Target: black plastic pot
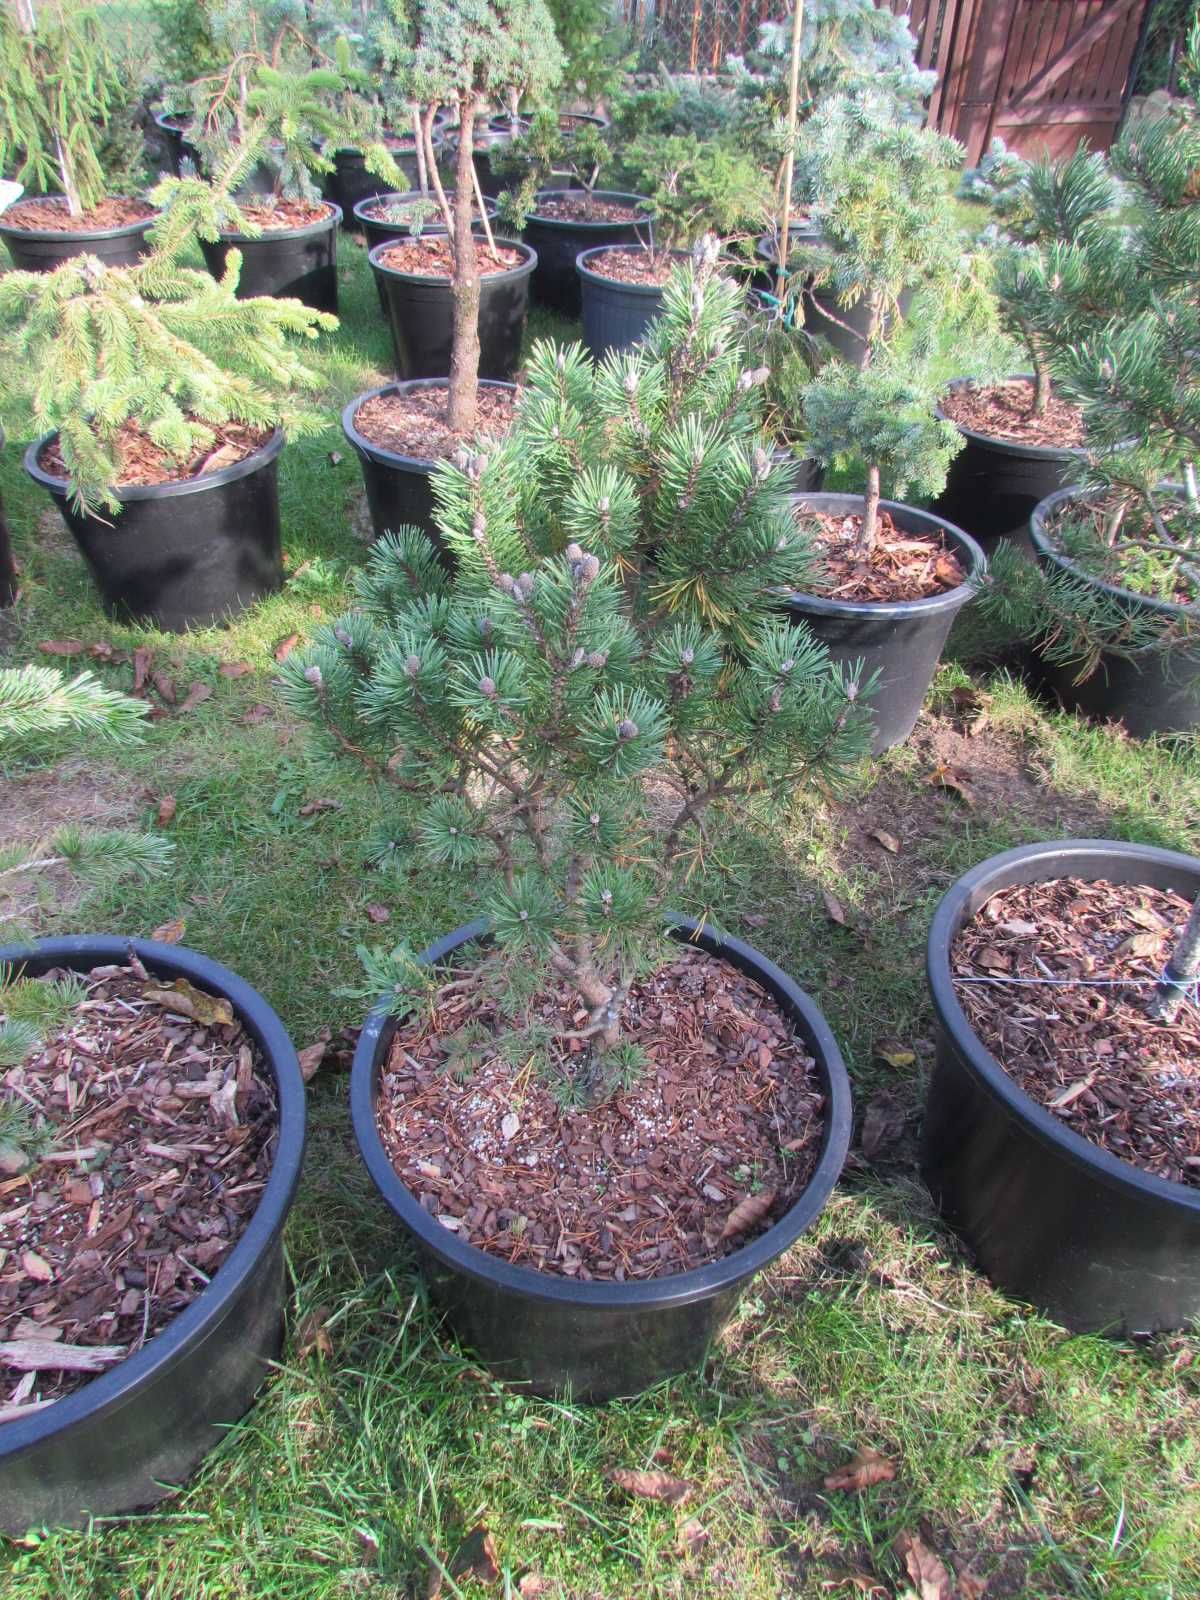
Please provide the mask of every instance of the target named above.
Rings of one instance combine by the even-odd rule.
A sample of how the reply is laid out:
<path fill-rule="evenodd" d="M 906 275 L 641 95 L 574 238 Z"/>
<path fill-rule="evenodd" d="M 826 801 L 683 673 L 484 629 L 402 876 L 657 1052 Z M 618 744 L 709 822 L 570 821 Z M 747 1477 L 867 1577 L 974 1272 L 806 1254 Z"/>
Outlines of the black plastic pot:
<path fill-rule="evenodd" d="M 1089 1142 L 1019 1089 L 975 1035 L 953 991 L 949 953 L 952 940 L 992 895 L 1011 885 L 1074 877 L 1134 883 L 1177 891 L 1190 900 L 1200 891 L 1200 859 L 1148 846 L 1099 840 L 1071 840 L 1022 847 L 993 857 L 957 880 L 935 913 L 928 941 L 927 973 L 938 1024 L 937 1057 L 926 1104 L 922 1162 L 926 1180 L 945 1217 L 973 1249 L 983 1271 L 1005 1292 L 1032 1303 L 1072 1331 L 1121 1335 L 1182 1327 L 1200 1316 L 1200 1191 L 1151 1176 Z"/>
<path fill-rule="evenodd" d="M 599 360 L 611 351 L 624 352 L 633 349 L 660 314 L 663 301 L 664 286 L 620 282 L 594 269 L 595 259 L 613 247 L 600 245 L 581 252 L 575 261 L 580 284 L 583 343 L 595 360 Z M 672 256 L 681 262 L 688 259 L 688 252 L 676 251 Z M 644 250 L 644 246 L 629 247 Z"/>
<path fill-rule="evenodd" d="M 825 468 L 816 457 L 798 455 L 784 444 L 777 444 L 772 452 L 772 458 L 776 465 L 782 466 L 790 472 L 792 492 L 803 495 L 820 492 L 824 480 Z"/>
<path fill-rule="evenodd" d="M 756 267 L 751 281 L 753 288 L 774 295 L 778 277 L 778 252 L 776 235 L 766 233 L 757 239 L 755 247 Z M 807 220 L 790 220 L 788 225 L 789 258 L 794 247 L 802 245 L 809 247 L 820 244 L 822 237 L 819 227 Z"/>
<path fill-rule="evenodd" d="M 153 216 L 116 228 L 99 231 L 81 232 L 25 229 L 5 223 L 0 212 L 0 236 L 7 245 L 14 269 L 35 272 L 51 272 L 68 260 L 84 254 L 96 257 L 109 267 L 134 266 L 150 249 L 145 235 L 158 218 Z"/>
<path fill-rule="evenodd" d="M 881 510 L 887 510 L 901 532 L 940 535 L 968 572 L 967 582 L 948 592 L 920 600 L 885 603 L 853 602 L 794 592 L 785 601 L 793 621 L 804 623 L 827 647 L 834 663 L 863 665 L 865 677 L 879 673 L 870 705 L 877 726 L 871 752 L 877 754 L 903 741 L 914 727 L 954 617 L 973 597 L 987 566 L 982 551 L 966 533 L 935 515 L 897 502 L 881 501 Z M 849 494 L 797 494 L 795 504 L 838 517 L 862 511 L 863 497 Z"/>
<path fill-rule="evenodd" d="M 342 148 L 333 152 L 334 170 L 329 176 L 329 198 L 339 206 L 343 214 L 345 226 L 361 231 L 361 219 L 358 209 L 360 203 L 392 192 L 389 183 L 368 170 L 363 152 L 353 148 Z M 390 153 L 413 187 L 420 182 L 415 148 L 396 148 Z M 435 158 L 439 155 L 443 141 L 440 132 L 435 131 L 433 138 Z"/>
<path fill-rule="evenodd" d="M 189 119 L 180 117 L 180 113 L 155 113 L 153 119 L 165 148 L 170 169 L 176 176 L 182 172 L 184 159 L 189 159 L 198 171 L 201 163 L 199 150 L 185 136 L 184 127 Z"/>
<path fill-rule="evenodd" d="M 385 305 L 393 339 L 397 374 L 404 379 L 435 377 L 445 379 L 450 370 L 453 335 L 453 293 L 449 278 L 401 273 L 381 263 L 379 257 L 390 245 L 386 243 L 371 250 L 368 257 Z M 480 277 L 479 332 L 481 377 L 508 381 L 517 370 L 528 309 L 530 279 L 538 263 L 536 252 L 516 240 L 496 240 L 522 252 L 527 259 L 514 268 Z"/>
<path fill-rule="evenodd" d="M 384 221 L 367 214 L 372 206 L 382 201 L 393 207 L 411 207 L 421 202 L 429 203 L 431 196 L 415 190 L 403 193 L 388 193 L 371 196 L 359 202 L 354 209 L 357 228 L 364 236 L 369 250 L 378 245 L 392 242 L 409 236 L 409 228 L 404 221 Z M 423 226 L 424 233 L 445 233 L 445 228 L 439 212 L 435 212 Z M 381 309 L 385 318 L 389 315 L 381 278 L 376 274 L 375 281 Z M 496 201 L 485 198 L 484 205 L 489 220 L 494 220 L 497 212 Z M 444 191 L 452 207 L 455 191 L 451 188 Z"/>
<path fill-rule="evenodd" d="M 639 224 L 631 222 L 575 222 L 539 216 L 536 209 L 527 216 L 523 237 L 537 252 L 537 268 L 533 277 L 532 293 L 535 303 L 554 309 L 567 316 L 579 316 L 581 309 L 580 277 L 576 270 L 576 261 L 580 254 L 597 246 L 642 243 L 649 227 L 648 219 Z M 643 197 L 615 191 L 593 191 L 597 200 L 640 206 L 649 204 Z M 578 198 L 579 191 L 566 189 L 538 191 L 535 203 Z"/>
<path fill-rule="evenodd" d="M 178 977 L 228 999 L 275 1081 L 280 1121 L 271 1172 L 256 1211 L 243 1234 L 201 1295 L 144 1347 L 71 1394 L 24 1419 L 0 1424 L 0 1532 L 18 1536 L 31 1527 L 86 1524 L 89 1517 L 119 1514 L 154 1503 L 182 1483 L 249 1407 L 282 1343 L 284 1291 L 282 1231 L 300 1175 L 305 1139 L 305 1091 L 295 1050 L 277 1014 L 255 990 L 224 966 L 184 947 L 123 938 L 86 936 L 43 940 L 32 946 L 0 949 L 0 961 L 34 976 L 58 966 L 85 973 L 97 966 L 125 962 L 130 944 L 151 974 L 170 982 Z"/>
<path fill-rule="evenodd" d="M 496 146 L 509 142 L 513 136 L 513 126 L 509 118 L 494 119 L 504 126 L 491 127 L 487 121 L 476 120 L 473 148 L 473 161 L 483 195 L 494 199 L 515 181 L 493 170 L 490 156 Z M 446 129 L 444 137 L 444 151 L 448 167 L 454 160 L 457 147 L 458 129 L 456 125 Z M 531 124 L 522 118 L 516 125 L 516 132 L 526 132 Z"/>
<path fill-rule="evenodd" d="M 387 385 L 358 395 L 346 406 L 342 414 L 343 432 L 360 459 L 372 525 L 376 538 L 407 525 L 418 527 L 428 534 L 448 564 L 450 558 L 435 523 L 431 478 L 435 465 L 432 460 L 402 455 L 376 445 L 359 432 L 354 419 L 360 406 L 376 396 L 409 392 L 417 389 L 444 386 L 447 380 L 442 377 Z M 511 384 L 490 383 L 488 387 L 514 388 Z"/>
<path fill-rule="evenodd" d="M 297 298 L 314 309 L 333 313 L 337 312 L 338 294 L 336 258 L 338 225 L 342 214 L 338 206 L 327 202 L 329 215 L 303 227 L 264 231 L 257 239 L 231 231 L 222 231 L 217 242 L 200 240 L 207 270 L 215 277 L 221 277 L 229 249 L 236 248 L 242 252 L 242 267 L 237 292 L 238 298 L 265 296 Z"/>
<path fill-rule="evenodd" d="M 837 1045 L 819 1009 L 789 977 L 750 946 L 681 918 L 671 931 L 753 977 L 781 1007 L 816 1060 L 825 1090 L 827 1122 L 816 1171 L 799 1201 L 767 1232 L 727 1258 L 671 1277 L 633 1283 L 582 1282 L 511 1265 L 454 1237 L 426 1212 L 396 1175 L 377 1131 L 375 1110 L 380 1075 L 396 1024 L 379 1008 L 368 1018 L 355 1053 L 351 1083 L 351 1110 L 355 1136 L 373 1180 L 408 1234 L 434 1294 L 457 1336 L 505 1381 L 542 1395 L 568 1389 L 576 1401 L 594 1402 L 639 1392 L 663 1378 L 699 1364 L 750 1279 L 796 1242 L 822 1208 L 838 1178 L 847 1150 L 852 1116 L 849 1084 Z M 483 921 L 460 928 L 428 949 L 422 959 L 437 964 L 487 932 Z"/>
<path fill-rule="evenodd" d="M 44 471 L 37 458 L 52 433 L 29 444 L 23 462 L 28 473 L 51 494 L 89 567 L 107 613 L 117 619 L 139 621 L 172 632 L 223 623 L 283 586 L 276 461 L 285 441 L 278 429 L 259 451 L 226 469 L 179 482 L 119 489 L 121 511 L 116 517 L 83 515 L 72 505 L 66 480 Z"/>
<path fill-rule="evenodd" d="M 1200 727 L 1200 645 L 1139 652 L 1128 656 L 1105 650 L 1094 673 L 1077 683 L 1079 665 L 1057 666 L 1038 658 L 1034 676 L 1068 709 L 1099 720 L 1119 720 L 1134 737 L 1145 738 L 1155 734 L 1191 733 Z M 1075 488 L 1056 491 L 1036 506 L 1030 520 L 1030 538 L 1036 558 L 1043 566 L 1070 575 L 1103 594 L 1128 613 L 1154 617 L 1164 624 L 1190 619 L 1194 631 L 1200 620 L 1196 609 L 1138 595 L 1095 578 L 1055 550 L 1045 528 L 1065 502 L 1077 497 Z"/>
<path fill-rule="evenodd" d="M 1030 557 L 1029 518 L 1038 503 L 1058 490 L 1067 478 L 1078 475 L 1080 455 L 1077 451 L 1024 444 L 987 435 L 953 422 L 966 443 L 951 463 L 945 488 L 931 509 L 970 533 L 990 557 L 1000 539 L 1008 539 Z M 950 389 L 970 386 L 970 379 L 951 382 Z M 938 407 L 939 418 L 946 414 Z"/>

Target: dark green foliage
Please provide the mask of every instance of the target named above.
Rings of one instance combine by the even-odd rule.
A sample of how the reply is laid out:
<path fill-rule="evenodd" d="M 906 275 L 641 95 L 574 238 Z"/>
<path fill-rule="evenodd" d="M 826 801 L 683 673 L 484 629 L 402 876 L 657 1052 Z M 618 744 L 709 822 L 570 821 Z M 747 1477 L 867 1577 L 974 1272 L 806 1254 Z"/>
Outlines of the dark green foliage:
<path fill-rule="evenodd" d="M 150 11 L 154 27 L 157 58 L 165 83 L 178 85 L 186 84 L 214 71 L 220 63 L 220 51 L 215 39 L 208 0 L 151 0 Z"/>
<path fill-rule="evenodd" d="M 603 131 L 595 123 L 583 122 L 563 128 L 558 113 L 552 110 L 536 111 L 527 130 L 495 149 L 491 156 L 492 168 L 506 178 L 508 186 L 499 198 L 500 217 L 508 226 L 520 230 L 540 188 L 575 185 L 589 195 L 612 160 L 612 151 Z"/>
<path fill-rule="evenodd" d="M 657 252 L 690 247 L 706 234 L 714 234 L 724 239 L 740 234 L 756 235 L 766 225 L 770 202 L 769 185 L 758 160 L 731 140 L 709 140 L 690 132 L 667 134 L 646 132 L 622 150 L 621 159 L 633 189 L 648 198 L 653 221 L 652 242 Z"/>

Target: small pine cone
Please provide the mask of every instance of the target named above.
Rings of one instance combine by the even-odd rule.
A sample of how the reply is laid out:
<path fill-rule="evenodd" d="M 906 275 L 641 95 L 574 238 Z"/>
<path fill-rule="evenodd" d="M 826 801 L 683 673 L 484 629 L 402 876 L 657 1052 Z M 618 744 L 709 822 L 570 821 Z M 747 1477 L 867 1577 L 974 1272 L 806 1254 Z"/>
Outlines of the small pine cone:
<path fill-rule="evenodd" d="M 494 680 L 490 676 L 484 675 L 478 682 L 478 691 L 486 698 L 493 701 L 497 696 L 497 687 Z"/>
<path fill-rule="evenodd" d="M 491 618 L 485 615 L 479 619 L 479 633 L 481 638 L 485 641 L 490 641 L 494 633 L 494 627 Z"/>
<path fill-rule="evenodd" d="M 320 668 L 316 664 L 312 664 L 305 669 L 303 674 L 305 681 L 317 688 L 321 687 L 323 683 L 323 678 Z"/>
<path fill-rule="evenodd" d="M 422 668 L 422 660 L 417 654 L 411 654 L 406 658 L 405 669 L 407 674 L 410 678 L 415 680 Z"/>
<path fill-rule="evenodd" d="M 756 446 L 753 461 L 753 470 L 756 481 L 761 482 L 765 480 L 771 471 L 771 457 L 761 446 Z"/>
<path fill-rule="evenodd" d="M 638 736 L 639 730 L 638 725 L 628 717 L 620 721 L 617 727 L 618 738 L 623 741 L 628 741 Z"/>
<path fill-rule="evenodd" d="M 603 668 L 607 663 L 608 657 L 608 653 L 603 651 L 591 651 L 586 658 L 588 666 L 598 670 Z"/>
<path fill-rule="evenodd" d="M 769 710 L 774 714 L 780 713 L 782 702 L 782 695 L 779 688 L 775 688 L 772 693 L 769 702 Z"/>
<path fill-rule="evenodd" d="M 681 652 L 680 660 L 683 666 L 690 666 L 694 661 L 694 651 L 689 647 L 685 647 Z"/>
<path fill-rule="evenodd" d="M 512 595 L 516 594 L 517 590 L 517 583 L 510 573 L 501 573 L 496 581 L 497 585 L 503 592 Z"/>
<path fill-rule="evenodd" d="M 781 674 L 788 674 L 794 669 L 795 663 L 794 658 L 786 658 L 780 665 L 780 669 Z"/>
<path fill-rule="evenodd" d="M 597 557 L 593 555 L 586 555 L 579 564 L 579 577 L 582 582 L 589 583 L 595 580 L 600 570 L 600 563 Z"/>
<path fill-rule="evenodd" d="M 566 547 L 564 554 L 569 562 L 576 563 L 580 561 L 584 558 L 584 551 L 578 543 L 573 542 Z"/>
<path fill-rule="evenodd" d="M 337 626 L 334 630 L 334 636 L 336 640 L 344 649 L 351 650 L 354 643 L 353 639 L 349 632 L 341 626 Z"/>

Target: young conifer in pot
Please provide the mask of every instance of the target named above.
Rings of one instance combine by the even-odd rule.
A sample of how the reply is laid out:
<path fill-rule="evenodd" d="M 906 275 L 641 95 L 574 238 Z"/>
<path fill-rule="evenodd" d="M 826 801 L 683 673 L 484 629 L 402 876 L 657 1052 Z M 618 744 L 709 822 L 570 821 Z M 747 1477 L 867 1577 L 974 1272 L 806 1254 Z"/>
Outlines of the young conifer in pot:
<path fill-rule="evenodd" d="M 708 814 L 741 799 L 779 800 L 819 779 L 836 783 L 864 752 L 870 735 L 856 681 L 830 666 L 823 647 L 777 612 L 777 594 L 803 580 L 811 558 L 791 516 L 787 477 L 761 443 L 763 372 L 746 366 L 738 288 L 716 274 L 712 253 L 669 283 L 663 316 L 644 348 L 593 367 L 582 349 L 536 345 L 514 431 L 500 447 L 468 450 L 437 470 L 439 525 L 457 564 L 451 577 L 422 538 L 404 529 L 378 544 L 359 584 L 359 605 L 284 666 L 285 697 L 325 738 L 417 804 L 414 817 L 380 841 L 380 864 L 413 858 L 395 842 L 410 835 L 416 857 L 483 882 L 496 963 L 523 994 L 538 981 L 583 1007 L 577 1054 L 550 1040 L 553 1065 L 571 1099 L 597 1101 L 636 1063 L 622 1033 L 629 988 L 657 967 L 666 912 L 684 908 L 689 873 L 704 860 Z M 417 1003 L 423 983 L 406 945 L 367 953 L 365 995 L 391 994 L 398 1013 Z M 666 819 L 653 824 L 647 780 L 655 779 L 670 797 Z"/>

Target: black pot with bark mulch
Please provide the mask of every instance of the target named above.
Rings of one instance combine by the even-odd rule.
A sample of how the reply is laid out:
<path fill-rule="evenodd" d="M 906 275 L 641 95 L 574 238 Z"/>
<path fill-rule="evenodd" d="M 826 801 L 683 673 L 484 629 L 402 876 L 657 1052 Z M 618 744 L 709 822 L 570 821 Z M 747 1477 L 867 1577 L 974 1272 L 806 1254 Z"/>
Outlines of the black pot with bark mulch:
<path fill-rule="evenodd" d="M 635 347 L 661 313 L 665 282 L 626 281 L 604 269 L 614 257 L 648 260 L 651 252 L 643 244 L 620 247 L 600 245 L 581 252 L 575 261 L 580 282 L 581 312 L 584 345 L 597 362 L 611 352 L 623 353 Z M 671 263 L 687 261 L 688 252 L 674 251 L 671 257 Z"/>
<path fill-rule="evenodd" d="M 1006 438 L 973 429 L 952 417 L 939 405 L 936 415 L 952 422 L 966 442 L 951 462 L 945 488 L 930 509 L 969 532 L 989 557 L 1001 539 L 1008 540 L 1028 556 L 1034 556 L 1029 536 L 1029 519 L 1037 504 L 1080 475 L 1081 447 L 1063 448 Z M 947 386 L 951 392 L 976 388 L 970 379 L 958 379 Z M 1008 384 L 1033 382 L 1026 374 L 1007 379 Z"/>
<path fill-rule="evenodd" d="M 8 248 L 14 269 L 33 272 L 52 272 L 68 260 L 81 255 L 95 256 L 109 268 L 134 266 L 150 249 L 146 235 L 157 219 L 157 213 L 143 203 L 131 201 L 131 208 L 145 213 L 132 220 L 111 227 L 75 228 L 70 226 L 64 203 L 53 197 L 43 201 L 27 197 L 0 212 L 0 236 Z M 12 218 L 22 216 L 22 206 L 61 205 L 67 226 L 60 228 L 21 226 Z"/>
<path fill-rule="evenodd" d="M 265 228 L 257 238 L 233 231 L 222 230 L 217 241 L 200 240 L 207 270 L 218 279 L 224 272 L 227 253 L 236 247 L 242 254 L 242 266 L 237 291 L 237 298 L 264 296 L 297 299 L 317 310 L 336 314 L 338 306 L 337 260 L 337 233 L 342 214 L 338 206 L 325 202 L 325 216 L 297 227 Z"/>
<path fill-rule="evenodd" d="M 445 232 L 444 222 L 434 196 L 415 190 L 402 193 L 387 193 L 375 195 L 359 202 L 353 209 L 357 227 L 364 237 L 369 252 L 378 245 L 394 242 L 411 236 L 411 225 L 403 215 L 419 205 L 433 208 L 423 221 L 422 232 Z M 381 309 L 386 320 L 388 310 L 381 277 L 374 275 Z M 494 222 L 497 212 L 497 201 L 485 198 L 484 207 L 488 220 Z M 453 188 L 443 190 L 452 209 L 455 192 Z M 382 216 L 378 214 L 385 207 L 388 215 Z"/>
<path fill-rule="evenodd" d="M 122 508 L 117 515 L 82 513 L 73 505 L 67 480 L 43 467 L 39 457 L 55 435 L 49 433 L 28 446 L 24 462 L 27 473 L 50 493 L 89 568 L 107 614 L 118 620 L 133 620 L 173 632 L 220 624 L 237 616 L 282 587 L 283 579 L 276 462 L 285 442 L 282 431 L 278 430 L 249 456 L 220 470 L 162 484 L 134 485 L 116 490 Z"/>
<path fill-rule="evenodd" d="M 940 902 L 928 940 L 927 973 L 938 1026 L 937 1057 L 927 1096 L 922 1153 L 923 1174 L 944 1216 L 974 1252 L 981 1268 L 1003 1292 L 1032 1303 L 1072 1331 L 1124 1335 L 1185 1327 L 1200 1317 L 1200 1189 L 1156 1175 L 1108 1151 L 1021 1089 L 973 1029 L 955 987 L 954 941 L 994 896 L 1012 887 L 1070 878 L 1171 890 L 1190 902 L 1200 890 L 1200 860 L 1175 852 L 1121 841 L 1071 840 L 1021 847 L 990 858 L 959 879 Z M 1087 1081 L 1087 1044 L 1068 1073 Z M 1056 1098 L 1065 1110 L 1078 1085 Z M 1152 1062 L 1139 1059 L 1131 1070 L 1152 1069 Z"/>
<path fill-rule="evenodd" d="M 340 207 L 343 217 L 343 227 L 364 232 L 359 205 L 378 197 L 392 194 L 388 181 L 379 177 L 368 169 L 363 151 L 355 148 L 339 148 L 333 152 L 334 169 L 328 178 L 328 198 Z M 389 152 L 414 188 L 420 183 L 420 176 L 415 147 L 411 140 L 405 143 L 396 142 Z M 433 137 L 435 158 L 440 157 L 443 141 L 440 131 L 435 130 Z M 380 242 L 367 234 L 371 243 Z"/>
<path fill-rule="evenodd" d="M 397 375 L 403 379 L 438 377 L 445 379 L 450 370 L 453 341 L 454 302 L 451 279 L 443 273 L 418 273 L 395 270 L 380 258 L 398 243 L 392 240 L 370 250 L 368 259 L 385 303 L 393 340 Z M 530 281 L 539 260 L 534 250 L 518 241 L 496 238 L 496 244 L 519 253 L 521 261 L 499 272 L 481 273 L 478 324 L 481 377 L 507 382 L 518 369 L 528 310 Z M 482 257 L 485 247 L 480 240 L 476 252 Z M 427 234 L 430 239 L 446 236 Z"/>
<path fill-rule="evenodd" d="M 975 594 L 987 568 L 983 553 L 967 533 L 933 514 L 897 502 L 880 501 L 880 514 L 888 513 L 899 533 L 936 540 L 956 559 L 965 576 L 963 583 L 926 598 L 888 602 L 845 600 L 818 594 L 790 593 L 785 604 L 793 622 L 804 623 L 827 648 L 832 662 L 850 667 L 862 666 L 864 680 L 876 674 L 876 686 L 869 703 L 876 724 L 871 753 L 877 754 L 903 741 L 913 729 L 954 619 Z M 851 494 L 801 493 L 794 498 L 797 509 L 839 518 L 862 514 L 863 497 Z"/>
<path fill-rule="evenodd" d="M 431 458 L 400 453 L 377 444 L 360 432 L 355 420 L 360 407 L 378 397 L 407 394 L 424 389 L 445 387 L 445 377 L 390 384 L 356 396 L 345 408 L 341 417 L 344 434 L 359 456 L 372 526 L 376 538 L 405 526 L 417 526 L 429 536 L 448 563 L 450 559 L 435 523 L 431 478 L 437 463 Z M 484 382 L 480 387 L 505 389 L 515 392 L 515 385 Z"/>
<path fill-rule="evenodd" d="M 162 112 L 154 114 L 153 121 L 165 151 L 168 168 L 175 176 L 182 173 L 185 159 L 190 161 L 198 172 L 201 165 L 200 151 L 186 137 L 186 130 L 191 120 L 187 114 Z"/>
<path fill-rule="evenodd" d="M 492 168 L 491 155 L 498 147 L 512 141 L 513 135 L 528 132 L 530 124 L 526 119 L 519 119 L 515 124 L 507 117 L 494 119 L 498 125 L 493 128 L 487 120 L 477 119 L 474 133 L 473 160 L 482 195 L 493 200 L 514 181 Z M 444 130 L 443 150 L 448 170 L 452 172 L 456 156 L 459 127 L 453 125 Z"/>
<path fill-rule="evenodd" d="M 644 244 L 650 224 L 648 218 L 587 221 L 544 213 L 539 207 L 571 208 L 591 201 L 601 208 L 616 208 L 636 214 L 649 206 L 644 197 L 617 191 L 593 191 L 589 198 L 583 191 L 571 189 L 540 189 L 524 226 L 523 237 L 537 251 L 538 265 L 533 277 L 532 292 L 535 303 L 576 318 L 581 312 L 581 280 L 575 265 L 580 254 L 602 245 Z"/>
<path fill-rule="evenodd" d="M 382 1076 L 398 1024 L 382 1007 L 371 1013 L 361 1035 L 351 1071 L 351 1110 L 355 1136 L 372 1178 L 412 1243 L 432 1291 L 458 1338 L 504 1381 L 541 1395 L 568 1390 L 576 1401 L 594 1402 L 639 1392 L 666 1377 L 699 1365 L 749 1281 L 798 1240 L 822 1209 L 839 1176 L 848 1146 L 852 1116 L 850 1087 L 836 1042 L 815 1003 L 783 972 L 750 946 L 681 918 L 672 926 L 673 937 L 725 962 L 755 981 L 776 1005 L 813 1061 L 823 1101 L 824 1127 L 814 1169 L 799 1197 L 769 1228 L 741 1248 L 706 1265 L 669 1276 L 628 1281 L 586 1281 L 506 1261 L 457 1237 L 432 1215 L 398 1176 L 379 1131 L 377 1112 Z M 477 921 L 447 936 L 424 953 L 424 962 L 438 965 L 486 935 L 486 923 Z"/>
<path fill-rule="evenodd" d="M 840 306 L 836 290 L 829 286 L 816 286 L 811 273 L 800 287 L 799 296 L 803 326 L 810 335 L 821 336 L 842 359 L 857 367 L 862 357 L 871 311 L 862 298 L 851 307 Z M 762 263 L 753 280 L 753 286 L 774 296 L 777 282 L 777 247 L 774 237 L 767 235 L 759 239 L 756 246 L 756 257 Z M 811 247 L 821 245 L 824 241 L 819 229 L 806 221 L 789 224 L 789 241 Z M 897 314 L 902 319 L 906 317 L 912 301 L 912 289 L 906 289 L 899 295 Z"/>
<path fill-rule="evenodd" d="M 1081 680 L 1082 662 L 1055 665 L 1038 656 L 1032 666 L 1033 681 L 1056 698 L 1063 707 L 1099 721 L 1119 721 L 1136 739 L 1161 734 L 1189 734 L 1200 728 L 1200 608 L 1143 596 L 1100 580 L 1058 551 L 1051 531 L 1056 516 L 1079 498 L 1076 489 L 1062 489 L 1047 497 L 1035 508 L 1030 521 L 1030 539 L 1037 561 L 1048 569 L 1070 577 L 1107 598 L 1118 610 L 1190 635 L 1191 643 L 1122 654 L 1115 650 L 1102 650 L 1097 667 Z"/>
<path fill-rule="evenodd" d="M 123 1514 L 157 1502 L 188 1477 L 204 1457 L 228 1437 L 228 1428 L 248 1411 L 282 1345 L 284 1299 L 282 1233 L 300 1175 L 305 1141 L 305 1091 L 294 1046 L 276 1013 L 244 980 L 211 959 L 182 947 L 116 937 L 88 936 L 42 940 L 34 945 L 0 950 L 0 961 L 33 978 L 63 967 L 83 975 L 100 966 L 126 964 L 131 949 L 151 976 L 170 986 L 178 979 L 229 1001 L 234 1016 L 258 1053 L 260 1071 L 274 1086 L 278 1122 L 269 1177 L 247 1226 L 197 1297 L 147 1343 L 80 1387 L 23 1418 L 0 1423 L 0 1531 L 18 1536 L 31 1527 L 86 1524 L 91 1517 Z"/>

